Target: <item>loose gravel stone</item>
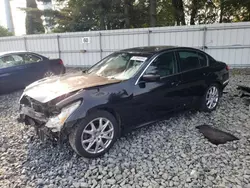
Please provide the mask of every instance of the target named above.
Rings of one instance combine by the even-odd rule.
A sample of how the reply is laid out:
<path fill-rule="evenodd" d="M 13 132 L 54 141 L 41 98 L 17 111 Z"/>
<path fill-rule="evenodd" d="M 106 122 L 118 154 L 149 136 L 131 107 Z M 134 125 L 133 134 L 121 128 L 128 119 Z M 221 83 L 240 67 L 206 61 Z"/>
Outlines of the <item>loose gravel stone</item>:
<path fill-rule="evenodd" d="M 245 104 L 243 99 L 235 96 L 237 96 L 236 84 L 243 82 L 250 82 L 250 75 L 231 75 L 230 83 L 225 90 L 225 92 L 216 111 L 208 113 L 193 111 L 180 112 L 169 118 L 153 125 L 142 128 L 127 134 L 118 140 L 110 151 L 102 157 L 95 159 L 88 159 L 78 156 L 73 152 L 68 143 L 60 145 L 54 145 L 49 141 L 41 142 L 37 137 L 33 128 L 19 123 L 16 120 L 18 113 L 18 101 L 23 91 L 14 92 L 0 97 L 0 187 L 45 187 L 49 188 L 60 187 L 94 187 L 107 188 L 111 187 L 115 188 L 122 187 L 134 188 L 145 187 L 217 187 L 250 187 L 250 115 L 249 107 Z M 223 145 L 216 146 L 212 144 L 202 136 L 195 127 L 202 124 L 208 124 L 237 136 L 240 140 L 227 143 Z"/>
<path fill-rule="evenodd" d="M 116 180 L 114 179 L 109 179 L 108 178 L 107 183 L 112 185 L 116 183 Z"/>
<path fill-rule="evenodd" d="M 163 179 L 167 180 L 169 177 L 167 173 L 164 173 L 162 176 Z"/>

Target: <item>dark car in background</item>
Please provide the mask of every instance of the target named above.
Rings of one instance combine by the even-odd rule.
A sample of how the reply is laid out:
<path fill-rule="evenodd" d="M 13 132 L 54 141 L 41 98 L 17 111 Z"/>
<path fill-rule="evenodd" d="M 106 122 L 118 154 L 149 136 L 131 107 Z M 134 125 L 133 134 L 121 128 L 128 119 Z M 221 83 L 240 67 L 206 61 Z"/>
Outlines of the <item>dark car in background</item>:
<path fill-rule="evenodd" d="M 223 90 L 229 82 L 229 74 L 228 67 L 225 63 L 217 61 L 209 55 L 204 52 L 194 48 L 163 46 L 154 46 L 152 47 L 143 47 L 121 50 L 110 55 L 102 60 L 87 71 L 60 77 L 49 78 L 33 83 L 26 88 L 20 100 L 20 121 L 35 127 L 39 135 L 46 135 L 55 139 L 68 138 L 71 145 L 75 152 L 82 156 L 89 157 L 97 157 L 105 153 L 111 147 L 122 132 L 136 128 L 159 120 L 165 117 L 170 112 L 185 108 L 197 108 L 209 112 L 216 109 Z"/>
<path fill-rule="evenodd" d="M 24 88 L 31 83 L 40 79 L 48 76 L 57 75 L 65 73 L 65 68 L 61 59 L 50 59 L 41 55 L 35 53 L 29 52 L 4 52 L 0 54 L 0 94 L 10 92 L 15 90 Z"/>

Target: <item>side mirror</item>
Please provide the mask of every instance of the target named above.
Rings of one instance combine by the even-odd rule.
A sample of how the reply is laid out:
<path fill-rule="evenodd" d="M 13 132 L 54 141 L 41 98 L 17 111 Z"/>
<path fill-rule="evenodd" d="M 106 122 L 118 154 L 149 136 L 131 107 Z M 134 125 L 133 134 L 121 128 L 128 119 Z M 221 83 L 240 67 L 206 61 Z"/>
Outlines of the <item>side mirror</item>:
<path fill-rule="evenodd" d="M 161 80 L 160 79 L 160 75 L 156 74 L 147 74 L 142 76 L 142 80 L 146 82 L 153 82 Z"/>

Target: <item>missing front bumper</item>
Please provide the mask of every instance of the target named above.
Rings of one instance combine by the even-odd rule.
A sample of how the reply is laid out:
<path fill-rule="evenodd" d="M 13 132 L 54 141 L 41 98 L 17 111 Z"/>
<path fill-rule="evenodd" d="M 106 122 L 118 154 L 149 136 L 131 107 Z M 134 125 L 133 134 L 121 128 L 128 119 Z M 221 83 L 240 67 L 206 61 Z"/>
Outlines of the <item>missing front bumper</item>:
<path fill-rule="evenodd" d="M 50 129 L 45 126 L 45 123 L 40 123 L 38 122 L 34 119 L 26 115 L 20 115 L 20 117 L 18 119 L 19 122 L 24 123 L 27 125 L 32 126 L 35 130 L 36 134 L 40 140 L 44 141 L 47 140 L 56 141 L 60 140 L 61 134 L 62 133 L 53 133 Z"/>
<path fill-rule="evenodd" d="M 20 111 L 20 115 L 17 119 L 18 122 L 20 123 L 24 123 L 25 125 L 32 126 L 35 130 L 36 134 L 40 140 L 44 141 L 49 140 L 55 142 L 60 142 L 63 140 L 62 135 L 64 135 L 60 132 L 55 133 L 51 131 L 48 127 L 45 126 L 46 122 L 45 123 L 46 118 L 45 118 L 38 113 L 30 111 L 28 111 L 27 108 L 23 108 Z M 43 118 L 40 118 L 41 117 Z"/>
<path fill-rule="evenodd" d="M 19 110 L 20 112 L 20 121 L 24 121 L 26 116 L 31 117 L 36 121 L 40 123 L 46 123 L 48 120 L 48 118 L 42 113 L 34 111 L 31 107 L 21 105 Z"/>

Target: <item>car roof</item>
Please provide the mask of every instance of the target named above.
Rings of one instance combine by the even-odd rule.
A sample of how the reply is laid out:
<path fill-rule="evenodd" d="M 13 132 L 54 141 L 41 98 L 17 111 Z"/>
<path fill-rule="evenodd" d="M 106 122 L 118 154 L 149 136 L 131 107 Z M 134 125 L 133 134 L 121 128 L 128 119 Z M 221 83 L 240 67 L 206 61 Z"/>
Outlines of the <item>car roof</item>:
<path fill-rule="evenodd" d="M 9 54 L 20 53 L 27 53 L 27 51 L 6 51 L 4 52 L 0 52 L 0 56 Z"/>
<path fill-rule="evenodd" d="M 125 49 L 121 50 L 121 52 L 137 53 L 150 53 L 150 54 L 158 52 L 164 50 L 174 48 L 176 48 L 176 46 L 144 46 L 142 47 L 137 47 Z"/>
<path fill-rule="evenodd" d="M 36 54 L 41 56 L 41 55 L 33 52 L 27 51 L 7 51 L 5 52 L 0 52 L 0 56 L 11 54 L 22 53 L 31 53 Z"/>
<path fill-rule="evenodd" d="M 8 55 L 13 54 L 20 54 L 27 53 L 37 55 L 44 58 L 48 58 L 40 54 L 34 52 L 28 51 L 7 51 L 5 52 L 0 52 L 0 56 Z"/>
<path fill-rule="evenodd" d="M 198 50 L 200 49 L 188 47 L 176 46 L 145 46 L 143 47 L 138 47 L 125 49 L 118 51 L 121 52 L 135 53 L 146 54 L 153 54 L 158 53 L 162 51 L 173 49 L 184 49 L 182 48 L 187 49 Z"/>

